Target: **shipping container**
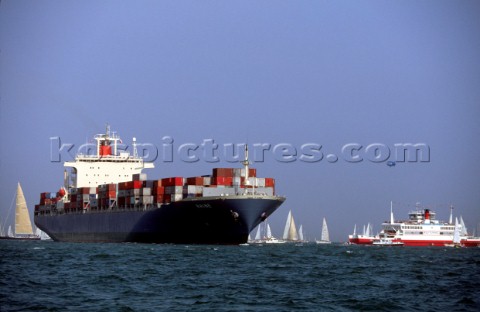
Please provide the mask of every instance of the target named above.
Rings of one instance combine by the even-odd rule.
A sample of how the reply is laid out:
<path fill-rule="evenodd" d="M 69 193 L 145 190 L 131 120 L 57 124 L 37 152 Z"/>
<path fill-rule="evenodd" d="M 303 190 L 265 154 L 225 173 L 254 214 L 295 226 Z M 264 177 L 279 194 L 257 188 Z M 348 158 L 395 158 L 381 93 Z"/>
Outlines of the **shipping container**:
<path fill-rule="evenodd" d="M 212 177 L 211 181 L 211 185 L 220 185 L 229 186 L 233 185 L 233 177 L 217 176 L 216 177 Z"/>
<path fill-rule="evenodd" d="M 183 186 L 184 182 L 184 178 L 182 177 L 168 177 L 170 178 L 165 178 L 160 181 L 162 181 L 162 185 L 167 186 Z"/>
<path fill-rule="evenodd" d="M 171 199 L 170 197 L 171 202 L 175 202 L 180 201 L 183 199 L 183 194 L 179 193 L 181 194 L 171 194 Z"/>
<path fill-rule="evenodd" d="M 213 177 L 233 177 L 233 169 L 235 168 L 214 168 L 213 171 Z"/>
<path fill-rule="evenodd" d="M 146 181 L 147 179 L 147 174 L 145 173 L 140 173 L 136 174 L 133 174 L 132 179 L 134 181 Z"/>
<path fill-rule="evenodd" d="M 165 193 L 168 194 L 182 194 L 183 192 L 183 186 L 166 186 L 165 189 Z"/>
<path fill-rule="evenodd" d="M 186 179 L 186 184 L 191 185 L 203 185 L 204 181 L 204 178 L 202 177 L 190 177 Z"/>

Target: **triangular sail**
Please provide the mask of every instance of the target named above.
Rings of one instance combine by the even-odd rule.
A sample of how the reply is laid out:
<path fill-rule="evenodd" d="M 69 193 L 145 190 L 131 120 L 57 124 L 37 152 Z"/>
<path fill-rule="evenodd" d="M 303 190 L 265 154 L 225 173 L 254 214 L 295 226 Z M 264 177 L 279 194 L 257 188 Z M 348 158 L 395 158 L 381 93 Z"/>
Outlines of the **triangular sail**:
<path fill-rule="evenodd" d="M 330 241 L 329 236 L 328 226 L 327 225 L 326 220 L 327 219 L 323 218 L 322 231 L 321 236 L 321 240 L 324 241 Z"/>
<path fill-rule="evenodd" d="M 33 231 L 29 213 L 24 195 L 19 182 L 17 188 L 16 200 L 16 204 L 15 227 L 15 235 L 33 235 Z"/>
<path fill-rule="evenodd" d="M 292 214 L 290 210 L 288 215 L 284 231 L 283 239 L 291 241 L 294 241 L 298 240 L 298 234 L 296 228 L 294 219 Z"/>
<path fill-rule="evenodd" d="M 460 227 L 461 225 L 460 233 L 461 235 L 466 236 L 468 235 L 467 229 L 466 227 L 463 219 L 461 215 L 460 218 Z"/>
<path fill-rule="evenodd" d="M 291 219 L 290 226 L 288 234 L 288 239 L 294 241 L 298 240 L 298 235 L 295 223 L 293 216 L 294 215 L 291 215 Z"/>
<path fill-rule="evenodd" d="M 453 243 L 458 244 L 460 243 L 460 225 L 457 218 L 455 218 L 455 225 L 453 237 Z"/>
<path fill-rule="evenodd" d="M 366 229 L 365 233 L 364 235 L 368 237 L 372 236 L 372 227 L 370 223 L 368 223 Z"/>
<path fill-rule="evenodd" d="M 266 238 L 271 238 L 272 236 L 271 229 L 269 224 L 267 224 L 267 227 Z"/>
<path fill-rule="evenodd" d="M 261 224 L 259 224 L 257 230 L 255 237 L 255 240 L 260 240 L 261 238 Z"/>
<path fill-rule="evenodd" d="M 299 240 L 303 241 L 304 240 L 303 229 L 303 225 L 300 225 L 299 231 L 298 232 Z"/>
<path fill-rule="evenodd" d="M 291 219 L 291 211 L 289 211 L 286 222 L 283 235 L 283 239 L 288 239 L 288 235 L 290 227 Z"/>

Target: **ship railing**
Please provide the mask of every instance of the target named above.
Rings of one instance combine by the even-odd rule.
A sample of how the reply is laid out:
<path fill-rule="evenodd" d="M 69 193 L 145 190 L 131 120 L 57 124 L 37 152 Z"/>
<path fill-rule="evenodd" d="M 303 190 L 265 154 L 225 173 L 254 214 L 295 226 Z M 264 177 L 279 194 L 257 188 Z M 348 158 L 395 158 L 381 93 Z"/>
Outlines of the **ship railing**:
<path fill-rule="evenodd" d="M 139 162 L 139 163 L 143 162 L 143 158 L 131 156 L 127 156 L 119 155 L 120 156 L 112 155 L 103 156 L 93 155 L 82 154 L 78 154 L 77 153 L 76 160 L 80 161 L 85 160 L 92 161 L 90 160 L 105 161 L 122 161 L 135 162 Z"/>

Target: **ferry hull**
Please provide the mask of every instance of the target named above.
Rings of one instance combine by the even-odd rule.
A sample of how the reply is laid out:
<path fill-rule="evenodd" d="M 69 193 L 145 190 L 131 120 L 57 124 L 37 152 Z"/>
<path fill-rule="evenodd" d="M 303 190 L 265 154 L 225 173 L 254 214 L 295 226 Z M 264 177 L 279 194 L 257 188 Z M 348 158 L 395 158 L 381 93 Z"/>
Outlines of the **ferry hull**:
<path fill-rule="evenodd" d="M 448 246 L 452 244 L 452 240 L 425 240 L 403 239 L 393 239 L 392 242 L 402 242 L 404 247 L 405 246 L 430 247 L 428 246 L 441 247 Z M 480 247 L 480 239 L 469 239 L 465 240 L 461 240 L 460 245 L 464 247 Z M 373 245 L 373 239 L 366 239 L 350 238 L 349 241 L 350 243 L 360 245 Z"/>
<path fill-rule="evenodd" d="M 35 215 L 35 225 L 56 241 L 69 242 L 124 242 L 157 243 L 208 244 L 239 244 L 246 243 L 251 230 L 272 213 L 282 204 L 285 198 L 273 196 L 267 197 L 245 196 L 231 196 L 227 197 L 203 198 L 187 199 L 147 210 L 119 209 L 96 211 L 81 213 L 69 213 L 50 215 Z"/>

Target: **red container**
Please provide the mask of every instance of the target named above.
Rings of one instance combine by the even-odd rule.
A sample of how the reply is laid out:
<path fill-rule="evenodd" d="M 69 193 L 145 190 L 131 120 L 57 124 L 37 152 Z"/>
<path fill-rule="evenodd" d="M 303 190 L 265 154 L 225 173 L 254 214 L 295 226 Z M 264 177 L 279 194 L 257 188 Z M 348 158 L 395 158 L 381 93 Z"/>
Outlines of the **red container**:
<path fill-rule="evenodd" d="M 212 179 L 211 184 L 214 185 L 231 186 L 233 185 L 233 177 L 228 177 L 218 176 L 216 177 L 212 177 Z"/>
<path fill-rule="evenodd" d="M 138 189 L 143 187 L 143 181 L 137 180 L 133 181 L 131 181 L 132 185 L 133 190 L 134 189 Z"/>
<path fill-rule="evenodd" d="M 213 177 L 233 177 L 234 169 L 232 168 L 214 168 L 213 171 Z"/>
<path fill-rule="evenodd" d="M 204 180 L 203 177 L 190 177 L 186 179 L 187 185 L 195 185 L 199 186 L 203 185 Z"/>
<path fill-rule="evenodd" d="M 152 195 L 161 195 L 165 194 L 165 187 L 161 186 L 162 187 L 153 188 L 152 191 Z"/>
<path fill-rule="evenodd" d="M 163 186 L 183 186 L 183 177 L 168 177 L 170 178 L 165 178 L 161 180 Z"/>
<path fill-rule="evenodd" d="M 153 188 L 157 188 L 163 186 L 162 181 L 163 180 L 154 180 L 153 183 Z"/>

